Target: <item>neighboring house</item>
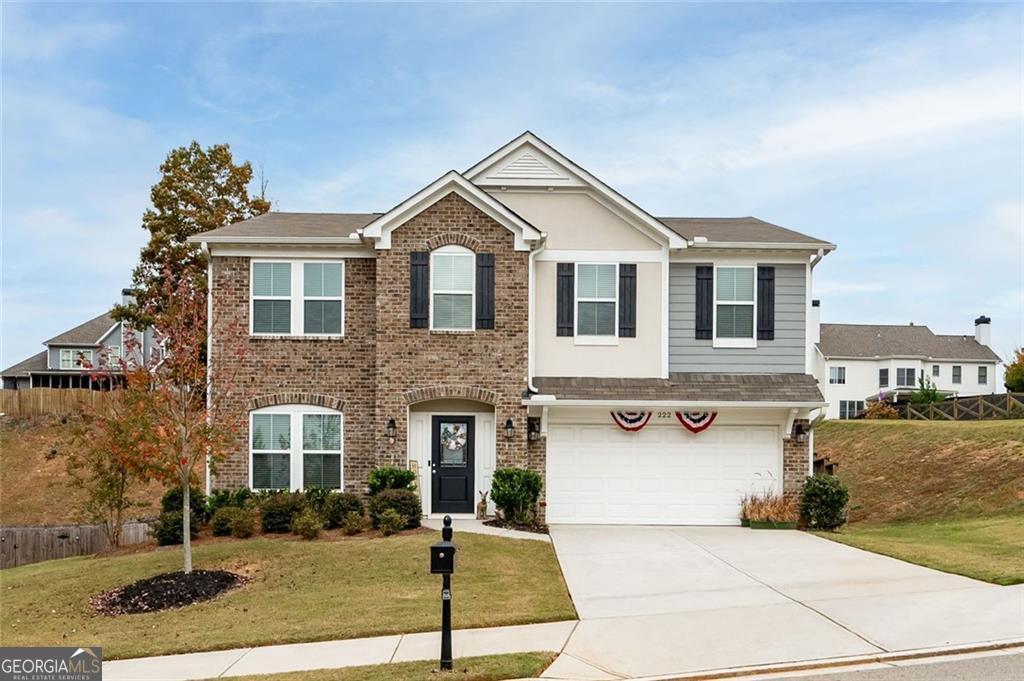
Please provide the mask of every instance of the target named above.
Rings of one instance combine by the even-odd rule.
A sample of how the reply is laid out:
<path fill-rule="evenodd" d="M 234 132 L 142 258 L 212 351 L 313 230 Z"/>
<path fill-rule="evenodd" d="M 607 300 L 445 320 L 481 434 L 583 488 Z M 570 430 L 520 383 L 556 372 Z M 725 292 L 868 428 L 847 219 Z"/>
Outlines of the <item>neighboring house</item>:
<path fill-rule="evenodd" d="M 449 171 L 385 213 L 270 213 L 191 238 L 210 253 L 212 387 L 231 418 L 243 416 L 250 427 L 207 485 L 218 488 L 298 489 L 324 486 L 362 493 L 371 468 L 387 464 L 418 467 L 424 514 L 471 514 L 497 467 L 528 467 L 545 479 L 543 509 L 550 523 L 738 524 L 741 496 L 761 491 L 796 493 L 811 468 L 809 419 L 825 404 L 812 375 L 813 350 L 808 326 L 813 268 L 835 245 L 753 218 L 655 218 L 532 134 L 526 132 L 464 172 Z M 225 330 L 245 328 L 243 361 Z"/>
<path fill-rule="evenodd" d="M 975 320 L 974 336 L 934 334 L 926 325 L 893 325 L 821 324 L 814 369 L 819 385 L 828 403 L 826 418 L 853 419 L 863 412 L 866 402 L 880 398 L 890 402 L 906 401 L 924 378 L 946 396 L 972 396 L 999 392 L 998 365 L 1000 359 L 989 346 L 991 320 L 983 315 Z M 819 306 L 814 300 L 815 318 Z"/>
<path fill-rule="evenodd" d="M 134 332 L 112 318 L 109 313 L 105 313 L 64 332 L 44 342 L 45 350 L 0 372 L 4 389 L 53 388 L 81 388 L 104 389 L 110 386 L 93 380 L 87 367 L 118 366 L 120 358 L 127 355 L 126 334 L 135 333 L 136 337 L 135 347 L 136 353 L 143 352 L 148 356 L 154 350 L 153 335 L 151 330 L 144 333 Z M 122 292 L 123 300 L 131 299 L 131 289 L 126 289 Z"/>

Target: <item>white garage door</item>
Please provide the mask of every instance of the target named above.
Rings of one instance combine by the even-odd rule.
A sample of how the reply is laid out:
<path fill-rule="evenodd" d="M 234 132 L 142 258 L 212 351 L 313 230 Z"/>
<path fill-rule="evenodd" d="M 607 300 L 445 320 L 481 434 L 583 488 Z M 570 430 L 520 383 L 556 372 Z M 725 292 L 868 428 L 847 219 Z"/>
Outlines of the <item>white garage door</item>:
<path fill-rule="evenodd" d="M 740 499 L 749 492 L 781 491 L 781 440 L 776 426 L 714 426 L 694 436 L 679 425 L 650 425 L 637 433 L 628 433 L 613 425 L 550 425 L 547 440 L 547 523 L 627 524 L 671 524 L 724 525 L 739 524 Z"/>

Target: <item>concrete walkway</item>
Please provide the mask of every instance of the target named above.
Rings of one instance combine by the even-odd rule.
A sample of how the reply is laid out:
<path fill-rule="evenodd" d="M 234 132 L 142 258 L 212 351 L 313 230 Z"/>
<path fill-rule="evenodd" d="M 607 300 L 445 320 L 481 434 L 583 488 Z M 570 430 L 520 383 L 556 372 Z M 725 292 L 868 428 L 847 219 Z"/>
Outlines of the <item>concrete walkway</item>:
<path fill-rule="evenodd" d="M 103 678 L 108 681 L 180 681 L 259 674 L 265 674 L 435 659 L 440 655 L 440 631 L 381 637 L 271 646 L 104 662 Z M 561 651 L 577 622 L 572 621 L 529 625 L 453 631 L 453 653 L 456 658 L 507 653 Z"/>
<path fill-rule="evenodd" d="M 542 676 L 561 679 L 607 679 L 668 675 L 871 655 L 882 653 L 1024 639 L 1024 586 L 1001 587 L 921 567 L 794 531 L 756 531 L 739 528 L 683 527 L 553 526 L 552 539 L 580 620 L 563 653 Z"/>
<path fill-rule="evenodd" d="M 546 534 L 535 533 L 502 528 L 485 525 L 482 520 L 472 519 L 461 519 L 455 518 L 452 524 L 456 538 L 460 532 L 489 535 L 515 539 L 522 539 L 547 542 L 551 542 L 550 536 Z M 435 529 L 440 531 L 443 525 L 441 519 L 431 518 L 422 520 L 422 526 Z"/>

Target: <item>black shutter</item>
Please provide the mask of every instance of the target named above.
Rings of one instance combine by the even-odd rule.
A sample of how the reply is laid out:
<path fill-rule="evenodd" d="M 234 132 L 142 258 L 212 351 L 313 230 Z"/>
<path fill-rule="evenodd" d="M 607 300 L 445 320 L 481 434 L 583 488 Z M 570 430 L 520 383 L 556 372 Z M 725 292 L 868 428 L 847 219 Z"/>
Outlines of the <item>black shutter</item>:
<path fill-rule="evenodd" d="M 487 253 L 477 253 L 476 258 L 476 329 L 494 329 L 494 255 Z"/>
<path fill-rule="evenodd" d="M 771 266 L 757 266 L 757 306 L 758 310 L 757 327 L 757 340 L 774 340 L 775 336 L 775 268 Z"/>
<path fill-rule="evenodd" d="M 706 340 L 712 339 L 713 323 L 713 266 L 705 265 L 697 265 L 696 272 L 695 339 Z"/>
<path fill-rule="evenodd" d="M 557 270 L 557 336 L 574 336 L 574 263 L 557 263 Z"/>
<path fill-rule="evenodd" d="M 429 324 L 429 252 L 411 252 L 410 260 L 410 328 L 427 328 Z"/>
<path fill-rule="evenodd" d="M 619 324 L 619 337 L 636 337 L 636 264 L 619 264 Z"/>

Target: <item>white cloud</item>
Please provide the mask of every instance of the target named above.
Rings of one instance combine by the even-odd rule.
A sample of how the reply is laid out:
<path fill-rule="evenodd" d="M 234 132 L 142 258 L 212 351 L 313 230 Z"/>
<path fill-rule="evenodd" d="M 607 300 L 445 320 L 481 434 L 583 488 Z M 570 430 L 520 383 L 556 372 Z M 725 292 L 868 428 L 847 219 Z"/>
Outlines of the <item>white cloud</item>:
<path fill-rule="evenodd" d="M 16 3 L 3 3 L 2 11 L 3 25 L 3 55 L 5 59 L 40 60 L 51 60 L 73 51 L 95 48 L 110 43 L 125 33 L 125 26 L 119 23 L 104 21 L 80 20 L 66 23 L 38 22 L 29 17 L 27 7 Z"/>

